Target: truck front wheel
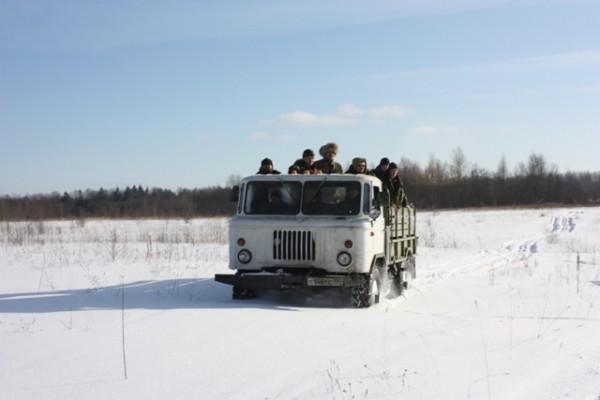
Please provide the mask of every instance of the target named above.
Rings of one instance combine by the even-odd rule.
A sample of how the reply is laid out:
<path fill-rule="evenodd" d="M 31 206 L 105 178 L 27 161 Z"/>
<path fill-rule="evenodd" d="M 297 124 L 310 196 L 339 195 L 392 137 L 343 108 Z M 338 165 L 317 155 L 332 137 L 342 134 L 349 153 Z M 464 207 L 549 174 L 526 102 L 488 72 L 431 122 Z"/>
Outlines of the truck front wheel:
<path fill-rule="evenodd" d="M 379 301 L 381 290 L 381 281 L 379 271 L 378 269 L 374 269 L 359 285 L 352 287 L 351 294 L 351 304 L 353 308 L 366 308 L 378 303 Z"/>
<path fill-rule="evenodd" d="M 252 299 L 257 297 L 257 293 L 256 290 L 252 289 L 244 288 L 237 286 L 233 286 L 232 293 L 232 299 L 237 300 L 248 299 Z"/>

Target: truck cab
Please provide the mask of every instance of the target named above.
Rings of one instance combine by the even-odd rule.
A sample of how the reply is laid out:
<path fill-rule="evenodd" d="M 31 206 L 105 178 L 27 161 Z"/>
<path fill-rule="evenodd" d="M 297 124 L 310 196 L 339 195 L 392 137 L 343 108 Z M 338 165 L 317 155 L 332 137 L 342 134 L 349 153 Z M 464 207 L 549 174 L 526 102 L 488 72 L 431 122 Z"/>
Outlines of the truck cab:
<path fill-rule="evenodd" d="M 367 307 L 377 302 L 385 286 L 399 293 L 415 275 L 414 260 L 416 253 L 415 214 L 412 208 L 389 205 L 389 197 L 378 178 L 366 175 L 342 174 L 316 175 L 257 175 L 243 179 L 234 197 L 237 202 L 236 213 L 229 223 L 229 267 L 236 274 L 216 274 L 215 281 L 233 285 L 233 299 L 253 298 L 262 290 L 289 290 L 305 288 L 315 289 L 336 287 L 349 289 L 352 306 Z"/>

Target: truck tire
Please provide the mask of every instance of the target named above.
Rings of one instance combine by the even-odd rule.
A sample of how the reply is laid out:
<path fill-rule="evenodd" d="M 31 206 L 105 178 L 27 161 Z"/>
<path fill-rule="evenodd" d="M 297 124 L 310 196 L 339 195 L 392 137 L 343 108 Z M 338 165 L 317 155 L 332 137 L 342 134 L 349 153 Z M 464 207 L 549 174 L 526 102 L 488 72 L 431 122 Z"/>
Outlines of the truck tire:
<path fill-rule="evenodd" d="M 402 263 L 394 263 L 388 267 L 388 281 L 389 291 L 388 298 L 395 298 L 401 295 L 404 287 L 402 283 Z"/>
<path fill-rule="evenodd" d="M 363 281 L 358 285 L 352 287 L 351 294 L 351 304 L 353 308 L 367 308 L 379 302 L 381 287 L 381 281 L 379 271 L 378 269 L 374 269 L 371 273 L 367 275 Z"/>
<path fill-rule="evenodd" d="M 237 300 L 249 299 L 253 299 L 257 297 L 257 293 L 256 290 L 252 289 L 244 288 L 237 286 L 233 286 L 232 293 L 232 299 Z"/>

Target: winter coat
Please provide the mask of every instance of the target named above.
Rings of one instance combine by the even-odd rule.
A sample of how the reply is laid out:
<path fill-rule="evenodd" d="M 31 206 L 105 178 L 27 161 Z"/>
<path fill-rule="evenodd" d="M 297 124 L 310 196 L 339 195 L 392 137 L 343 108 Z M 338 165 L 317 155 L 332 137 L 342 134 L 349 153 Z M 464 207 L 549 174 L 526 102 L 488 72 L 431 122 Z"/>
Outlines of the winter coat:
<path fill-rule="evenodd" d="M 263 175 L 272 174 L 281 174 L 281 172 L 277 170 L 274 169 L 270 171 L 266 170 L 265 169 L 261 167 L 256 173 L 257 174 Z"/>
<path fill-rule="evenodd" d="M 406 207 L 407 203 L 407 199 L 404 191 L 402 182 L 399 177 L 395 177 L 391 180 L 387 174 L 382 181 L 385 189 L 389 192 L 390 196 L 390 203 L 400 207 Z"/>
<path fill-rule="evenodd" d="M 363 174 L 373 176 L 374 174 L 365 167 L 364 171 L 363 172 L 359 172 L 358 166 L 360 163 L 364 163 L 366 165 L 367 162 L 365 158 L 357 157 L 352 160 L 352 162 L 350 166 L 345 173 L 350 174 Z"/>
<path fill-rule="evenodd" d="M 293 166 L 298 166 L 299 168 L 298 174 L 304 174 L 308 172 L 313 172 L 314 170 L 314 163 L 313 165 L 309 165 L 304 159 L 300 158 L 294 162 Z"/>
<path fill-rule="evenodd" d="M 374 169 L 370 171 L 370 172 L 378 178 L 383 182 L 385 178 L 385 171 L 381 169 L 381 166 L 379 165 Z"/>
<path fill-rule="evenodd" d="M 329 174 L 336 173 L 343 174 L 343 169 L 341 165 L 333 160 L 329 161 L 325 159 L 322 159 L 315 162 L 313 166 L 315 170 L 320 170 L 324 174 Z"/>

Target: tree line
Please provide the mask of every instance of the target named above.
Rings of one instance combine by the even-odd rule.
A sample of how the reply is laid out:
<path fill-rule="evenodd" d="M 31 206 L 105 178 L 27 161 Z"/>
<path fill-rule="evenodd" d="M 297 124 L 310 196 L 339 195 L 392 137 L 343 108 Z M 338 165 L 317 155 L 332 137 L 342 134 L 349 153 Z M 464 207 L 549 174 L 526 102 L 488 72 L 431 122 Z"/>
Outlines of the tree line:
<path fill-rule="evenodd" d="M 431 154 L 424 168 L 404 156 L 398 164 L 408 200 L 420 209 L 436 209 L 474 207 L 506 207 L 548 204 L 571 205 L 600 205 L 600 172 L 559 173 L 556 166 L 548 164 L 542 155 L 531 154 L 526 162 L 518 164 L 513 172 L 509 171 L 504 158 L 500 160 L 496 171 L 490 172 L 468 162 L 462 150 L 458 148 L 452 151 L 450 162 L 443 162 Z M 172 190 L 157 188 L 144 188 L 140 185 L 129 186 L 122 190 L 118 188 L 109 190 L 104 189 L 79 191 L 61 194 L 57 193 L 19 196 L 0 196 L 0 220 L 82 219 L 87 218 L 184 218 L 230 216 L 235 212 L 235 205 L 229 201 L 231 188 L 241 180 L 241 175 L 230 175 L 224 187 L 215 187 Z"/>
<path fill-rule="evenodd" d="M 77 191 L 72 193 L 41 195 L 14 197 L 6 196 L 0 198 L 0 220 L 78 219 L 95 218 L 184 218 L 227 216 L 233 214 L 234 206 L 229 200 L 230 188 L 213 187 L 198 189 L 180 189 L 176 192 L 162 188 L 145 189 L 138 185 L 121 189 L 106 190 L 102 188 L 98 190 Z"/>
<path fill-rule="evenodd" d="M 574 205 L 600 205 L 600 172 L 576 172 L 559 173 L 557 166 L 548 164 L 543 155 L 532 153 L 526 162 L 519 163 L 512 174 L 508 169 L 505 157 L 501 158 L 496 171 L 490 172 L 468 162 L 461 148 L 452 150 L 450 162 L 444 163 L 433 155 L 429 156 L 428 162 L 424 168 L 405 157 L 401 159 L 399 165 L 399 174 L 402 178 L 408 199 L 418 208 L 435 209 L 490 206 L 496 207 L 527 206 L 545 204 Z"/>

